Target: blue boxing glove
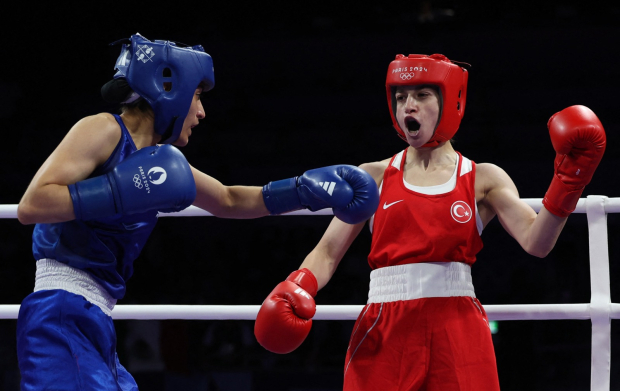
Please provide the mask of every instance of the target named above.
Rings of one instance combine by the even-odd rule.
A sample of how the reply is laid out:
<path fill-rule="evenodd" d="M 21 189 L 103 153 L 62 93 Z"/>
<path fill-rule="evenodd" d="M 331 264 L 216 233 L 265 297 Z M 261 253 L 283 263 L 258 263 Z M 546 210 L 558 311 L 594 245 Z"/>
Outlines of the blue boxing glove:
<path fill-rule="evenodd" d="M 190 166 L 182 153 L 176 148 L 170 145 L 162 145 L 142 148 L 129 156 L 106 174 L 80 181 L 68 186 L 74 208 L 76 219 L 87 220 L 146 212 L 148 211 L 173 212 L 183 210 L 192 204 L 196 196 L 196 186 Z"/>
<path fill-rule="evenodd" d="M 346 223 L 355 224 L 367 220 L 375 212 L 379 202 L 379 194 L 377 186 L 373 178 L 365 171 L 357 167 L 349 165 L 335 165 L 306 171 L 302 176 L 271 182 L 263 187 L 263 199 L 268 210 L 273 215 L 306 208 L 313 211 L 331 207 L 335 216 Z"/>

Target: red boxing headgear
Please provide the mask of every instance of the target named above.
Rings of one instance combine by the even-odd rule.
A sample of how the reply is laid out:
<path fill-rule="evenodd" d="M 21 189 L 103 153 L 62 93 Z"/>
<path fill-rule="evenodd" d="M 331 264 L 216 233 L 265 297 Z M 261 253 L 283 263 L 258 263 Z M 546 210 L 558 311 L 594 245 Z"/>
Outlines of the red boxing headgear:
<path fill-rule="evenodd" d="M 396 103 L 393 98 L 396 87 L 401 86 L 426 85 L 434 85 L 440 88 L 442 103 L 439 120 L 434 133 L 430 140 L 422 147 L 430 147 L 451 139 L 457 131 L 464 114 L 465 107 L 468 76 L 467 70 L 455 64 L 445 56 L 441 54 L 424 55 L 412 54 L 405 56 L 398 53 L 395 60 L 390 63 L 386 80 L 386 88 L 388 103 L 394 126 L 400 137 L 406 141 L 405 133 L 400 127 L 396 119 L 395 112 Z"/>

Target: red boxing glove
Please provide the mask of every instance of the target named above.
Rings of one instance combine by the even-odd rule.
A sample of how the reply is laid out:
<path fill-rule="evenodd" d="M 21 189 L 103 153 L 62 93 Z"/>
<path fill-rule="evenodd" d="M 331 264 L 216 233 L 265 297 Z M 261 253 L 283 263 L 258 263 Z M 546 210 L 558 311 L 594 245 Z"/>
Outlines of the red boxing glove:
<path fill-rule="evenodd" d="M 578 105 L 567 108 L 553 115 L 549 120 L 547 125 L 549 130 L 551 140 L 556 153 L 554 164 L 554 176 L 542 203 L 548 211 L 560 217 L 565 217 L 573 212 L 585 186 L 589 183 L 604 153 L 606 145 L 606 137 L 604 129 L 598 117 L 588 107 Z"/>
<path fill-rule="evenodd" d="M 284 354 L 291 352 L 301 345 L 310 331 L 312 324 L 312 319 L 317 309 L 313 298 L 316 294 L 318 289 L 317 280 L 310 270 L 304 268 L 293 272 L 270 293 L 261 306 L 256 319 L 254 333 L 259 343 L 266 349 L 274 353 Z"/>

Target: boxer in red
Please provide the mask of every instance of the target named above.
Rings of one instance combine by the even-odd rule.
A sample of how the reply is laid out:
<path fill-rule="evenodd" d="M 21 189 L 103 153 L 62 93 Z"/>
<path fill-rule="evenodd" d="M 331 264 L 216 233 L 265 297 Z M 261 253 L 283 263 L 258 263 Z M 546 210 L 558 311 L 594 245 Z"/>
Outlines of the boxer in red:
<path fill-rule="evenodd" d="M 371 269 L 369 298 L 354 327 L 344 364 L 344 390 L 418 391 L 467 391 L 500 390 L 493 347 L 487 316 L 475 295 L 471 277 L 471 266 L 483 245 L 480 236 L 484 227 L 496 216 L 506 230 L 530 254 L 544 258 L 554 246 L 565 223 L 603 156 L 607 140 L 602 124 L 591 110 L 583 106 L 571 106 L 553 115 L 547 125 L 556 156 L 553 177 L 538 214 L 521 199 L 511 178 L 498 166 L 488 163 L 477 164 L 454 150 L 450 140 L 458 129 L 465 110 L 468 71 L 441 54 L 398 56 L 389 65 L 386 84 L 388 102 L 395 129 L 409 147 L 390 158 L 360 166 L 373 176 L 381 192 L 379 208 L 369 222 L 372 233 L 371 251 L 368 258 Z M 331 278 L 344 254 L 365 224 L 346 224 L 335 217 L 319 243 L 296 270 L 268 296 L 257 316 L 254 333 L 263 347 L 277 353 L 287 353 L 298 347 L 309 332 L 315 309 L 314 296 Z"/>

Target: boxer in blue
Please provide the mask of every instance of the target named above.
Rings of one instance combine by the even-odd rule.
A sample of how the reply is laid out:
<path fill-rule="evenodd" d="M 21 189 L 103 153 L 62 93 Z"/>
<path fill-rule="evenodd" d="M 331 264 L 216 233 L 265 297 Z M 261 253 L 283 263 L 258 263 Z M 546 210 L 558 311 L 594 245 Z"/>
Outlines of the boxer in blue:
<path fill-rule="evenodd" d="M 212 59 L 201 46 L 183 47 L 169 41 L 151 41 L 137 34 L 123 41 L 121 53 L 116 63 L 116 75 L 101 90 L 105 100 L 121 104 L 121 115 L 102 113 L 84 118 L 77 122 L 37 172 L 18 205 L 18 220 L 24 224 L 35 224 L 33 235 L 33 253 L 37 263 L 34 292 L 23 300 L 18 317 L 17 344 L 22 390 L 138 390 L 135 381 L 119 362 L 116 353 L 116 336 L 111 315 L 115 303 L 124 296 L 127 282 L 133 272 L 133 264 L 155 225 L 158 212 L 175 212 L 194 205 L 224 218 L 253 218 L 306 208 L 314 211 L 331 207 L 337 217 L 347 223 L 354 224 L 365 220 L 373 214 L 378 204 L 378 192 L 375 182 L 365 171 L 353 166 L 341 165 L 310 170 L 298 177 L 272 182 L 263 187 L 227 186 L 189 165 L 182 153 L 175 146 L 185 146 L 193 129 L 205 115 L 199 96 L 215 86 Z"/>

